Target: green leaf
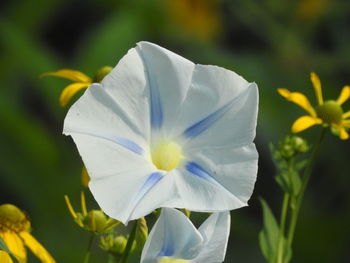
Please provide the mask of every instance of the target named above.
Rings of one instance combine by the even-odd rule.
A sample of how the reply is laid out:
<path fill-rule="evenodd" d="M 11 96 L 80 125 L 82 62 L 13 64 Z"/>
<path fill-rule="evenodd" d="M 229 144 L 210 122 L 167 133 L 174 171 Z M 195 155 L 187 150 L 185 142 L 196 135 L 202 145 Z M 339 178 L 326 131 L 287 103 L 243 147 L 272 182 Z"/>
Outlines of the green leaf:
<path fill-rule="evenodd" d="M 267 261 L 271 263 L 274 262 L 277 254 L 277 248 L 279 233 L 279 228 L 276 220 L 271 210 L 268 205 L 264 199 L 260 199 L 263 211 L 263 223 L 264 225 L 262 230 L 260 231 L 259 236 L 259 241 L 261 250 L 263 255 Z"/>

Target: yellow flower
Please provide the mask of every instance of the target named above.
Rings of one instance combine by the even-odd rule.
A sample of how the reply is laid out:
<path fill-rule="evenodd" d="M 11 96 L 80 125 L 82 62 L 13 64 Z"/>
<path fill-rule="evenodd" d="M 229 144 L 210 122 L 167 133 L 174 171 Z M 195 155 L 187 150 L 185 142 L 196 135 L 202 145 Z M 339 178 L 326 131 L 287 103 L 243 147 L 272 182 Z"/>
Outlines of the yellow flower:
<path fill-rule="evenodd" d="M 112 67 L 106 66 L 96 72 L 95 77 L 91 78 L 83 73 L 79 71 L 68 69 L 63 69 L 53 72 L 48 72 L 41 75 L 41 77 L 52 76 L 64 78 L 73 81 L 73 83 L 65 87 L 61 93 L 59 100 L 60 106 L 65 107 L 71 99 L 77 92 L 90 86 L 94 82 L 101 82 L 104 77 L 112 70 Z"/>
<path fill-rule="evenodd" d="M 220 0 L 170 0 L 163 2 L 167 5 L 165 7 L 168 12 L 170 19 L 178 26 L 186 32 L 201 39 L 205 40 L 209 40 L 215 38 L 218 34 L 220 30 L 221 26 L 220 9 Z"/>
<path fill-rule="evenodd" d="M 15 206 L 11 204 L 4 204 L 0 206 L 0 236 L 3 240 L 11 253 L 15 256 L 19 263 L 27 263 L 27 253 L 25 247 L 26 246 L 39 258 L 41 262 L 48 263 L 55 263 L 55 261 L 49 253 L 29 232 L 31 224 L 27 217 L 20 209 Z M 0 263 L 11 263 L 13 262 L 10 257 L 7 253 L 2 251 L 0 254 Z"/>
<path fill-rule="evenodd" d="M 297 119 L 293 124 L 291 129 L 293 133 L 298 133 L 316 124 L 320 124 L 326 127 L 328 126 L 339 135 L 340 139 L 345 140 L 349 138 L 349 133 L 345 130 L 350 127 L 350 111 L 344 112 L 341 105 L 350 98 L 350 86 L 344 86 L 337 100 L 330 100 L 324 101 L 323 98 L 320 79 L 313 71 L 310 76 L 315 92 L 318 104 L 317 108 L 312 107 L 308 99 L 304 94 L 297 92 L 291 92 L 286 89 L 278 89 L 279 94 L 288 100 L 296 104 L 308 112 L 310 114 Z"/>
<path fill-rule="evenodd" d="M 119 224 L 120 222 L 105 215 L 102 210 L 93 210 L 87 211 L 85 197 L 83 190 L 81 193 L 81 208 L 82 212 L 80 213 L 75 211 L 72 206 L 70 201 L 67 195 L 64 196 L 68 209 L 74 220 L 80 227 L 94 233 L 103 233 L 107 232 Z"/>

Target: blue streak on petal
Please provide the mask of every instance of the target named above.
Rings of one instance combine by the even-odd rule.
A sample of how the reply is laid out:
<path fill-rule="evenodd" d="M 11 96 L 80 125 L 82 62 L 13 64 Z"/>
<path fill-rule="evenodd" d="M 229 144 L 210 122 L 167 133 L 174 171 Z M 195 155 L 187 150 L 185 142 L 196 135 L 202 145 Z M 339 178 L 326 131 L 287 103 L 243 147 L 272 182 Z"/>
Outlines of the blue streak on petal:
<path fill-rule="evenodd" d="M 246 94 L 249 89 L 246 89 L 246 90 L 242 92 L 237 96 L 233 99 L 217 110 L 207 116 L 201 120 L 187 128 L 183 133 L 184 136 L 190 138 L 195 137 L 199 135 L 210 127 L 218 120 L 230 109 L 232 105 L 238 101 L 242 96 Z"/>
<path fill-rule="evenodd" d="M 115 137 L 117 136 L 113 137 L 112 136 L 112 141 L 113 140 L 122 146 L 137 154 L 142 155 L 143 153 L 143 149 L 136 143 L 128 139 L 120 137 Z"/>
<path fill-rule="evenodd" d="M 145 195 L 162 179 L 164 175 L 163 173 L 157 171 L 150 174 L 144 183 L 141 187 L 131 204 L 131 210 L 129 214 L 131 216 L 138 204 Z"/>
<path fill-rule="evenodd" d="M 158 257 L 167 256 L 172 256 L 174 253 L 174 248 L 172 244 L 166 240 L 165 241 L 165 242 L 161 250 L 158 255 Z"/>
<path fill-rule="evenodd" d="M 219 183 L 206 171 L 200 166 L 197 163 L 193 162 L 188 162 L 185 167 L 186 167 L 186 170 L 195 175 L 216 185 L 219 186 L 224 187 Z"/>
<path fill-rule="evenodd" d="M 116 136 L 102 135 L 95 132 L 83 131 L 66 131 L 66 133 L 75 133 L 92 136 L 95 137 L 111 141 L 112 142 L 116 143 L 133 152 L 137 154 L 142 155 L 144 152 L 143 148 L 139 145 L 133 141 L 130 140 L 122 137 Z"/>
<path fill-rule="evenodd" d="M 163 113 L 161 101 L 159 91 L 158 85 L 156 80 L 151 74 L 151 68 L 143 54 L 141 49 L 138 46 L 136 50 L 137 50 L 143 62 L 147 76 L 148 81 L 149 83 L 150 97 L 151 127 L 155 129 L 160 129 L 163 123 Z"/>

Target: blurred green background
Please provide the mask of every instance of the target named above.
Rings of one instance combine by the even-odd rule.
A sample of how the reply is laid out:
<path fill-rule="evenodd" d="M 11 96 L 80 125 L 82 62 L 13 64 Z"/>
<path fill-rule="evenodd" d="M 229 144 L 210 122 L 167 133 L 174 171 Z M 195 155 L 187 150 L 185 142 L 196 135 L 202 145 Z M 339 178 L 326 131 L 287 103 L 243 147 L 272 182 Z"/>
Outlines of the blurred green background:
<path fill-rule="evenodd" d="M 258 83 L 260 94 L 260 108 L 256 142 L 260 155 L 258 181 L 249 207 L 232 212 L 232 227 L 229 245 L 225 262 L 264 262 L 259 250 L 257 238 L 262 219 L 258 196 L 264 196 L 278 215 L 281 201 L 281 193 L 273 178 L 275 172 L 267 147 L 269 142 L 275 142 L 289 133 L 290 125 L 303 112 L 298 107 L 287 102 L 276 93 L 276 88 L 282 87 L 306 93 L 316 103 L 309 79 L 309 73 L 315 70 L 320 76 L 326 98 L 337 98 L 342 86 L 350 83 L 350 2 L 345 0 L 231 0 L 153 0 L 87 1 L 37 0 L 33 1 L 1 0 L 0 8 L 0 203 L 13 203 L 27 211 L 32 221 L 33 233 L 48 249 L 60 263 L 81 262 L 88 243 L 88 233 L 77 227 L 72 220 L 64 204 L 63 195 L 68 194 L 77 208 L 81 188 L 80 177 L 82 163 L 71 139 L 62 135 L 63 121 L 67 108 L 59 108 L 58 101 L 59 93 L 69 82 L 61 79 L 53 78 L 38 79 L 41 73 L 64 68 L 73 68 L 92 76 L 96 70 L 105 65 L 114 66 L 127 50 L 142 40 L 155 42 L 197 63 L 218 65 L 235 71 L 250 81 Z M 342 141 L 328 134 L 306 195 L 295 239 L 293 262 L 304 263 L 350 263 L 350 202 L 349 141 Z M 301 134 L 312 142 L 319 129 L 315 127 Z M 96 248 L 91 262 L 106 262 L 104 255 Z M 349 103 L 344 108 L 350 110 Z M 37 262 L 33 257 L 30 262 Z"/>

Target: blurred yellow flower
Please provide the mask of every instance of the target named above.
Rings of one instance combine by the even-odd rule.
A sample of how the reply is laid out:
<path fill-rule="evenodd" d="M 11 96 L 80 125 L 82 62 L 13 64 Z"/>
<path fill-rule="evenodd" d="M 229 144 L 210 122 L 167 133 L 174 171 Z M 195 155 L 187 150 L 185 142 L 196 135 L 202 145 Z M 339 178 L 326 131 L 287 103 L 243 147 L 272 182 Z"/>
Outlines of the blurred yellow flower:
<path fill-rule="evenodd" d="M 105 215 L 102 210 L 93 210 L 87 211 L 85 197 L 83 190 L 81 193 L 81 207 L 82 213 L 75 212 L 67 195 L 64 196 L 68 209 L 74 220 L 80 227 L 94 233 L 102 233 L 107 232 L 119 224 L 120 222 Z"/>
<path fill-rule="evenodd" d="M 325 14 L 328 9 L 330 2 L 330 0 L 299 0 L 297 6 L 296 10 L 296 14 L 300 19 L 305 20 L 311 21 L 321 17 L 324 13 Z"/>
<path fill-rule="evenodd" d="M 293 133 L 298 133 L 314 125 L 319 124 L 327 127 L 328 126 L 339 135 L 340 139 L 344 140 L 349 138 L 349 133 L 345 130 L 350 127 L 350 111 L 344 112 L 341 105 L 350 98 L 350 86 L 344 86 L 337 100 L 330 100 L 324 101 L 323 98 L 320 79 L 313 71 L 310 76 L 316 96 L 318 104 L 317 108 L 312 107 L 308 99 L 304 94 L 297 92 L 291 92 L 285 88 L 278 89 L 279 94 L 288 100 L 296 104 L 308 112 L 310 114 L 297 119 L 293 124 L 291 129 Z"/>
<path fill-rule="evenodd" d="M 59 100 L 61 107 L 65 107 L 74 95 L 79 91 L 90 86 L 94 82 L 101 82 L 104 77 L 112 70 L 112 67 L 106 66 L 97 71 L 94 78 L 91 78 L 83 73 L 79 71 L 68 69 L 63 69 L 53 72 L 48 72 L 41 75 L 41 77 L 52 76 L 59 77 L 73 81 L 73 83 L 65 87 L 61 93 Z"/>
<path fill-rule="evenodd" d="M 221 27 L 220 8 L 220 0 L 167 0 L 165 6 L 168 12 L 170 19 L 178 26 L 186 32 L 205 40 L 209 40 L 216 37 L 220 31 Z"/>
<path fill-rule="evenodd" d="M 27 253 L 25 247 L 26 246 L 32 251 L 34 255 L 38 257 L 41 262 L 48 263 L 55 263 L 55 261 L 49 253 L 29 232 L 31 224 L 27 217 L 20 209 L 15 206 L 11 204 L 4 204 L 0 206 L 0 236 L 3 240 L 7 246 L 9 250 L 16 258 L 20 263 L 27 263 Z M 0 252 L 0 262 L 2 263 L 13 262 L 10 257 L 6 252 Z"/>

